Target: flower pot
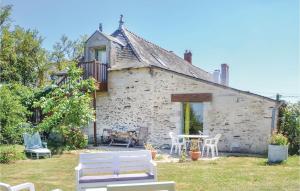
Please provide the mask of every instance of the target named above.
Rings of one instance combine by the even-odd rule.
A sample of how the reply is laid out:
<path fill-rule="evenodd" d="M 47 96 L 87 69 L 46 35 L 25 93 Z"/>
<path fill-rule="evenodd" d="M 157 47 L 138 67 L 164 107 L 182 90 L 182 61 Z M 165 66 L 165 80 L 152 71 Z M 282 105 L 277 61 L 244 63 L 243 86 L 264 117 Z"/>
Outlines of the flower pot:
<path fill-rule="evenodd" d="M 268 162 L 274 163 L 279 162 L 283 162 L 281 161 L 287 160 L 288 156 L 288 145 L 269 145 L 268 148 Z"/>
<path fill-rule="evenodd" d="M 154 160 L 156 156 L 157 152 L 156 150 L 152 150 L 151 152 L 152 158 L 152 160 Z"/>
<path fill-rule="evenodd" d="M 198 160 L 200 156 L 200 152 L 198 151 L 190 151 L 189 153 L 191 158 L 193 161 L 197 161 Z"/>

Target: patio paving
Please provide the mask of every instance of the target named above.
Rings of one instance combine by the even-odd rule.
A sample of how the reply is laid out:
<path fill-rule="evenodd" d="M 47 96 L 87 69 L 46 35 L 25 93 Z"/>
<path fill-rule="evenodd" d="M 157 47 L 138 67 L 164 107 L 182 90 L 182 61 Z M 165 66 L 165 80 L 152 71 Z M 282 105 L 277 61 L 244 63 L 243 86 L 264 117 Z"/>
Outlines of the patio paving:
<path fill-rule="evenodd" d="M 106 151 L 129 151 L 144 150 L 144 148 L 142 147 L 131 147 L 127 148 L 123 146 L 109 146 L 103 145 L 97 146 L 89 145 L 87 150 L 83 151 L 85 152 L 89 152 Z M 179 162 L 179 156 L 177 153 L 169 154 L 170 150 L 168 149 L 157 149 L 157 155 L 155 160 L 157 163 L 174 162 Z M 203 156 L 205 157 L 200 157 L 199 160 L 216 160 L 223 156 L 225 156 L 228 154 L 226 153 L 219 153 L 219 157 L 209 157 Z M 188 161 L 190 160 L 189 156 L 187 156 L 186 159 Z"/>

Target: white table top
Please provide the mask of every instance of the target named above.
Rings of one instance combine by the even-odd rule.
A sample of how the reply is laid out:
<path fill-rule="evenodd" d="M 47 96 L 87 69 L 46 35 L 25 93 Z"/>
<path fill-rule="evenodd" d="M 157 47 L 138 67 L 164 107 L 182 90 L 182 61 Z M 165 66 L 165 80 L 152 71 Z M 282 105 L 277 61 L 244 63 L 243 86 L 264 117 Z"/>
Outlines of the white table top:
<path fill-rule="evenodd" d="M 107 191 L 107 189 L 105 188 L 89 188 L 85 189 L 85 191 Z"/>
<path fill-rule="evenodd" d="M 210 136 L 206 135 L 187 135 L 181 134 L 177 136 L 180 138 L 207 138 Z"/>

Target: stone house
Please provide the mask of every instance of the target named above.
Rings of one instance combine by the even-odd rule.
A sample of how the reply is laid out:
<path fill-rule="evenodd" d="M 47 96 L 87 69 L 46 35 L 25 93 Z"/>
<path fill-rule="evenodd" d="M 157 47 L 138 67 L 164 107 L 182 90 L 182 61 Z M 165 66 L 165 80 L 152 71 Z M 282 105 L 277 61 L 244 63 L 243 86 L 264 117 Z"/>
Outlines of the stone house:
<path fill-rule="evenodd" d="M 93 74 L 98 82 L 97 92 L 95 92 L 96 122 L 87 129 L 89 137 L 93 138 L 95 132 L 99 140 L 103 130 L 120 126 L 125 127 L 130 130 L 134 130 L 140 127 L 148 127 L 148 142 L 158 146 L 170 143 L 169 132 L 177 134 L 184 133 L 186 114 L 186 110 L 192 116 L 190 120 L 189 133 L 197 133 L 198 129 L 211 136 L 221 132 L 222 136 L 219 145 L 219 150 L 258 153 L 266 152 L 269 138 L 273 129 L 276 125 L 276 118 L 279 102 L 270 98 L 244 91 L 229 87 L 229 68 L 227 64 L 222 64 L 221 71 L 217 70 L 212 73 L 207 72 L 197 67 L 192 64 L 192 55 L 190 51 L 186 51 L 183 58 L 146 40 L 125 28 L 121 17 L 119 28 L 110 35 L 104 34 L 101 27 L 92 34 L 85 44 L 84 62 L 83 67 L 88 75 Z"/>

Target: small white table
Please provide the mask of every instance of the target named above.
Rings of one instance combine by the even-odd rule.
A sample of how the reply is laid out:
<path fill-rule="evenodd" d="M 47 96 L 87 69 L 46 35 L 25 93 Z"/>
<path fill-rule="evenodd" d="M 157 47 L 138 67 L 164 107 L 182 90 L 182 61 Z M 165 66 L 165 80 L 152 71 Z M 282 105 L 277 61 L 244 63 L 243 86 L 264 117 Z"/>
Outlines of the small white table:
<path fill-rule="evenodd" d="M 198 139 L 198 145 L 200 150 L 200 140 L 203 139 L 210 137 L 207 135 L 190 135 L 180 134 L 179 133 L 178 138 L 183 138 L 185 143 L 186 143 L 185 149 L 186 147 L 187 149 L 189 142 L 187 139 Z"/>
<path fill-rule="evenodd" d="M 206 135 L 187 135 L 181 134 L 177 136 L 179 137 L 177 138 L 189 138 L 200 139 L 207 138 L 210 136 Z"/>

